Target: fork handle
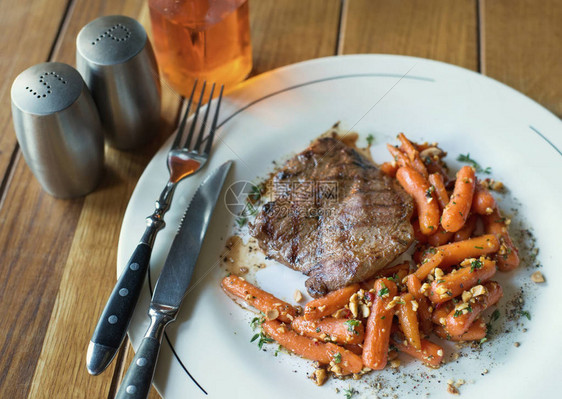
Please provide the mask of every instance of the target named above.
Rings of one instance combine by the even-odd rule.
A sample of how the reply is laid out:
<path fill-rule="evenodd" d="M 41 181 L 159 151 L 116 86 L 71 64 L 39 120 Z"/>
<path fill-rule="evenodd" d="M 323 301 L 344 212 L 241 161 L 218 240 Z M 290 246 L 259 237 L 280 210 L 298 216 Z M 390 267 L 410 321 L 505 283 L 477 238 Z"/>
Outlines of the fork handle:
<path fill-rule="evenodd" d="M 98 375 L 110 364 L 124 339 L 145 279 L 152 250 L 151 246 L 141 241 L 136 248 L 114 288 L 102 313 L 89 344 L 87 355 L 87 368 L 91 375 Z"/>

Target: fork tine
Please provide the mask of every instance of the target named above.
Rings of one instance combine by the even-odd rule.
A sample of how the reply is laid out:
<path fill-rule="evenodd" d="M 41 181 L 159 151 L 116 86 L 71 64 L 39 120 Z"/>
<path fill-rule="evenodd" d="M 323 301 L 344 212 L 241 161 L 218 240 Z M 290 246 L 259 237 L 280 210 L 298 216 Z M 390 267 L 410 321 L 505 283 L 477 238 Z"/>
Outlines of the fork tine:
<path fill-rule="evenodd" d="M 173 149 L 181 147 L 180 146 L 180 142 L 184 132 L 187 118 L 189 113 L 193 98 L 196 86 L 197 86 L 198 80 L 196 79 L 190 95 L 186 109 L 183 114 L 181 120 L 177 133 L 171 148 Z"/>
<path fill-rule="evenodd" d="M 199 112 L 202 102 L 205 90 L 206 85 L 206 81 L 204 81 L 195 113 L 191 122 L 190 130 L 185 143 L 184 148 L 188 149 L 192 149 L 191 144 L 196 123 L 197 123 L 198 116 Z"/>
<path fill-rule="evenodd" d="M 210 132 L 208 136 L 207 141 L 205 148 L 204 153 L 208 155 L 210 152 L 214 138 L 215 132 L 217 125 L 220 107 L 223 93 L 224 85 L 221 85 L 220 92 L 218 98 L 214 116 Z"/>
<path fill-rule="evenodd" d="M 215 87 L 215 83 L 213 83 L 209 97 L 208 105 L 202 122 L 201 125 L 200 131 L 195 145 L 192 149 L 195 151 L 198 151 L 201 144 L 203 140 L 203 137 L 206 129 L 206 124 L 211 106 L 211 102 L 212 100 Z"/>

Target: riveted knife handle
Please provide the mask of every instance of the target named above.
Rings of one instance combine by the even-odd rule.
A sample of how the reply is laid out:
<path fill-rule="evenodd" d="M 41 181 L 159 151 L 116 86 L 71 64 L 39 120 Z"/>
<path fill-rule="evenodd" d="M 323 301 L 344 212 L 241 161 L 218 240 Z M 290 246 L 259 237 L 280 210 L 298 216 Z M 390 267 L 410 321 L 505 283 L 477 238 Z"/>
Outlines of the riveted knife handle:
<path fill-rule="evenodd" d="M 148 267 L 152 250 L 151 245 L 141 242 L 136 248 L 113 290 L 98 322 L 88 348 L 87 359 L 87 367 L 90 374 L 98 375 L 109 365 L 123 342 L 144 282 Z"/>

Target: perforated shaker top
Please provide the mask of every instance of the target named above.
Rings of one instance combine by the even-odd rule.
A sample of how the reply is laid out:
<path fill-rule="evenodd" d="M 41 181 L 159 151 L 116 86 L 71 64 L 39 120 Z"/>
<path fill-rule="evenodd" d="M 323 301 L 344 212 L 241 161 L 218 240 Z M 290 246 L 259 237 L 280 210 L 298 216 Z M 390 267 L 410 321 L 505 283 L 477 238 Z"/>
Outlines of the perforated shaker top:
<path fill-rule="evenodd" d="M 67 64 L 55 62 L 47 62 L 32 66 L 24 71 L 15 79 L 11 89 L 11 96 L 13 104 L 23 112 L 39 115 L 46 115 L 61 111 L 73 104 L 79 97 L 84 86 L 84 82 L 80 74 L 73 68 Z"/>
<path fill-rule="evenodd" d="M 84 59 L 94 64 L 103 65 L 112 65 L 124 63 L 132 58 L 140 52 L 144 47 L 147 40 L 147 35 L 142 25 L 134 19 L 124 16 L 115 15 L 113 16 L 105 16 L 94 20 L 83 27 L 77 37 L 77 50 Z"/>

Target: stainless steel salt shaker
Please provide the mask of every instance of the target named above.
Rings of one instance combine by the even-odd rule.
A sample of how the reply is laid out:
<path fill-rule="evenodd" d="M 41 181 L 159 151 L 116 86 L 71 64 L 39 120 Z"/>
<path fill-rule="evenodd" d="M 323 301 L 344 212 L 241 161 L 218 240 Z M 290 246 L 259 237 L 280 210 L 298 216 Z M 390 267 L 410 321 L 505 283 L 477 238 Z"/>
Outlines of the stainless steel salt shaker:
<path fill-rule="evenodd" d="M 45 191 L 56 197 L 67 198 L 82 196 L 92 191 L 100 180 L 103 170 L 104 153 L 103 132 L 96 107 L 86 85 L 78 71 L 64 63 L 48 62 L 33 66 L 24 71 L 15 79 L 11 88 L 11 98 L 13 121 L 18 141 L 24 157 L 32 172 L 39 181 Z"/>
<path fill-rule="evenodd" d="M 160 119 L 161 88 L 156 60 L 146 33 L 141 24 L 132 18 L 117 15 L 101 17 L 87 24 L 77 35 L 77 68 L 84 78 L 98 107 L 108 144 L 119 149 L 126 150 L 140 146 L 156 135 Z"/>

